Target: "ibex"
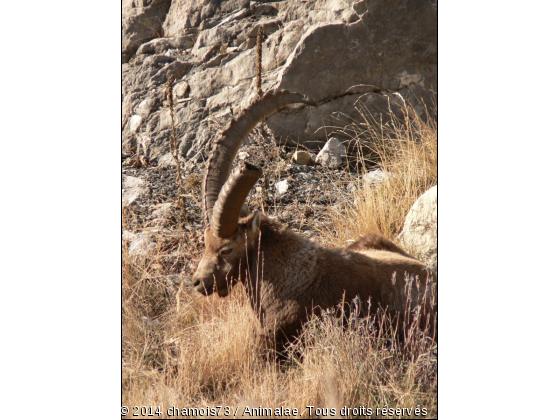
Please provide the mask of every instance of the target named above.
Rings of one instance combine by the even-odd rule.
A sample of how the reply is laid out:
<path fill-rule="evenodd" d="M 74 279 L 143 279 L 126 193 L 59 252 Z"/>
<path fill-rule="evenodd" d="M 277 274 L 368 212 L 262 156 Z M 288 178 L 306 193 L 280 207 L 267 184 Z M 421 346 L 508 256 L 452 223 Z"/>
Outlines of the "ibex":
<path fill-rule="evenodd" d="M 387 305 L 394 296 L 395 288 L 404 288 L 405 276 L 418 276 L 425 281 L 427 275 L 426 266 L 411 256 L 387 239 L 375 234 L 366 235 L 345 249 L 328 249 L 296 233 L 287 227 L 257 211 L 249 214 L 244 202 L 251 189 L 263 173 L 260 168 L 244 163 L 230 175 L 233 160 L 244 140 L 257 123 L 288 104 L 299 103 L 314 105 L 309 99 L 298 93 L 280 91 L 268 94 L 245 109 L 219 136 L 212 149 L 203 183 L 203 209 L 205 224 L 205 252 L 192 279 L 194 288 L 203 295 L 211 295 L 215 290 L 220 297 L 227 296 L 232 286 L 239 282 L 243 284 L 262 326 L 264 336 L 269 343 L 275 342 L 278 348 L 297 334 L 308 316 L 322 308 L 335 307 L 343 298 L 347 303 L 357 296 L 372 303 L 376 307 Z"/>

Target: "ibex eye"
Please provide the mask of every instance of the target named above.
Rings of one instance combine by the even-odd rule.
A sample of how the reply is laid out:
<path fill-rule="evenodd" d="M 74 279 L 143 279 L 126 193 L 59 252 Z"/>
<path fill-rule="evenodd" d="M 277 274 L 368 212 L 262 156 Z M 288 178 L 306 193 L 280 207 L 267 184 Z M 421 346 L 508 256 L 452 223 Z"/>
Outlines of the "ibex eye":
<path fill-rule="evenodd" d="M 231 253 L 232 249 L 231 248 L 229 249 L 225 249 L 221 251 L 221 255 L 225 255 Z"/>

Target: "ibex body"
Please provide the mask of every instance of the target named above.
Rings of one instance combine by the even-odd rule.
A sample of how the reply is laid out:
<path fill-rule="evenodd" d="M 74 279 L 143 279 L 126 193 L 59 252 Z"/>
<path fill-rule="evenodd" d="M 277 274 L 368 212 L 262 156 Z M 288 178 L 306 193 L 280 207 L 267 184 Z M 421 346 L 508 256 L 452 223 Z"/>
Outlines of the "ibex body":
<path fill-rule="evenodd" d="M 307 99 L 298 94 L 283 91 L 267 95 L 244 111 L 239 119 L 233 121 L 216 142 L 209 162 L 204 183 L 204 209 L 207 226 L 205 233 L 206 250 L 193 279 L 193 285 L 198 292 L 209 295 L 216 291 L 220 297 L 226 296 L 233 285 L 241 281 L 245 287 L 262 326 L 264 336 L 279 347 L 288 339 L 296 335 L 308 316 L 321 308 L 334 307 L 344 298 L 347 303 L 357 296 L 364 300 L 370 299 L 372 310 L 391 303 L 398 291 L 404 288 L 405 276 L 417 276 L 425 282 L 427 274 L 425 265 L 413 258 L 387 239 L 371 233 L 344 249 L 328 249 L 297 234 L 285 226 L 257 212 L 250 214 L 242 210 L 245 197 L 262 173 L 260 169 L 247 164 L 228 177 L 233 159 L 245 137 L 258 121 L 281 107 L 294 102 L 311 103 Z"/>

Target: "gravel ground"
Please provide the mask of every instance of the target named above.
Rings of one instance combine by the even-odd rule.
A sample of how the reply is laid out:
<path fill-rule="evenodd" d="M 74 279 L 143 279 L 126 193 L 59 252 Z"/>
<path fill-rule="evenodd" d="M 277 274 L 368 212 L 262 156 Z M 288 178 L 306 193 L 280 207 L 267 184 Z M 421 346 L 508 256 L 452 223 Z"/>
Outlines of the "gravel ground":
<path fill-rule="evenodd" d="M 182 172 L 185 189 L 185 209 L 186 221 L 184 230 L 180 229 L 182 219 L 177 205 L 178 193 L 176 165 L 172 164 L 158 166 L 144 161 L 142 165 L 133 153 L 122 157 L 122 170 L 123 188 L 128 177 L 133 177 L 130 185 L 141 185 L 142 189 L 132 204 L 122 207 L 123 245 L 129 254 L 147 258 L 149 270 L 148 278 L 167 285 L 165 300 L 174 301 L 181 284 L 185 287 L 190 288 L 189 280 L 204 249 L 202 210 L 201 205 L 201 184 L 207 164 L 204 159 Z M 247 201 L 251 210 L 264 209 L 265 214 L 276 218 L 300 233 L 322 243 L 326 243 L 325 229 L 329 227 L 330 220 L 328 213 L 334 207 L 353 199 L 352 192 L 359 178 L 357 174 L 345 169 L 331 169 L 318 165 L 300 165 L 290 162 L 296 149 L 260 143 L 258 137 L 252 136 L 240 150 L 233 164 L 243 159 L 263 167 L 264 173 L 249 195 Z M 283 194 L 278 190 L 281 185 L 288 188 Z"/>
<path fill-rule="evenodd" d="M 178 190 L 176 164 L 158 165 L 143 161 L 142 166 L 133 153 L 122 157 L 122 181 L 133 179 L 132 185 L 142 185 L 142 190 L 132 204 L 123 207 L 123 243 L 127 248 L 129 254 L 148 258 L 151 265 L 149 278 L 167 284 L 167 299 L 172 299 L 181 284 L 189 288 L 190 282 L 184 280 L 190 278 L 204 249 L 203 226 L 201 203 L 201 184 L 207 164 L 204 159 L 182 172 L 185 189 L 185 209 L 186 221 L 184 230 L 180 229 L 181 214 L 177 206 Z M 328 212 L 334 207 L 352 199 L 352 190 L 359 178 L 357 174 L 341 169 L 331 169 L 318 165 L 300 165 L 290 162 L 296 149 L 285 147 L 280 147 L 262 142 L 262 137 L 251 135 L 234 160 L 234 166 L 242 159 L 262 167 L 264 173 L 249 195 L 247 201 L 251 210 L 264 209 L 265 214 L 276 218 L 300 233 L 324 244 L 326 240 L 325 230 L 329 223 Z M 283 192 L 278 190 L 282 186 L 287 189 Z M 314 160 L 316 155 L 309 153 Z"/>
<path fill-rule="evenodd" d="M 274 217 L 303 233 L 322 229 L 328 208 L 350 199 L 352 186 L 359 177 L 341 169 L 329 169 L 319 165 L 300 165 L 290 162 L 295 149 L 258 144 L 254 139 L 251 143 L 242 147 L 235 160 L 234 166 L 241 158 L 264 168 L 264 174 L 249 194 L 248 201 L 251 209 L 264 208 L 267 215 Z M 146 166 L 138 167 L 128 164 L 135 159 L 129 156 L 123 159 L 122 175 L 143 179 L 149 191 L 128 207 L 130 218 L 129 228 L 138 230 L 149 227 L 176 228 L 179 216 L 175 203 L 178 197 L 177 176 L 176 166 Z M 185 206 L 188 230 L 202 231 L 201 186 L 206 164 L 201 162 L 183 176 L 186 193 Z M 281 194 L 278 190 L 281 182 L 287 185 L 287 191 Z M 269 187 L 264 188 L 266 180 Z"/>

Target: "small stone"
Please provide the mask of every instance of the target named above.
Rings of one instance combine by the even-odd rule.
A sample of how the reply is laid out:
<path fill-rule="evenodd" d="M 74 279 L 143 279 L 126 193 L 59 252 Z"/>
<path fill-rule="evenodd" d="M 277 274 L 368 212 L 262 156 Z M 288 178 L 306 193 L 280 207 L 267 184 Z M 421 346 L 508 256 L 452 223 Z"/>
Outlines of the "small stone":
<path fill-rule="evenodd" d="M 164 203 L 157 206 L 157 209 L 152 212 L 152 217 L 155 219 L 164 219 L 170 217 L 172 211 L 173 205 L 172 203 Z"/>
<path fill-rule="evenodd" d="M 140 178 L 125 175 L 123 178 L 122 187 L 122 206 L 125 207 L 129 206 L 134 203 L 137 202 L 140 197 L 148 193 L 149 189 L 145 182 Z"/>
<path fill-rule="evenodd" d="M 321 164 L 326 167 L 334 169 L 341 165 L 344 161 L 346 157 L 346 150 L 344 146 L 338 139 L 333 137 L 329 139 L 317 156 L 317 162 Z"/>
<path fill-rule="evenodd" d="M 282 180 L 275 184 L 276 191 L 277 195 L 281 197 L 287 193 L 289 186 L 288 180 Z"/>
<path fill-rule="evenodd" d="M 150 145 L 152 141 L 151 137 L 147 136 L 142 136 L 140 140 L 140 144 L 142 151 L 143 155 L 147 158 L 149 158 L 150 150 Z"/>
<path fill-rule="evenodd" d="M 181 99 L 186 97 L 188 92 L 190 88 L 188 83 L 186 81 L 182 81 L 178 83 L 177 84 L 173 89 L 174 94 L 177 99 Z"/>
<path fill-rule="evenodd" d="M 131 116 L 129 126 L 131 133 L 136 133 L 136 132 L 142 123 L 143 120 L 142 116 L 136 114 L 136 115 Z"/>
<path fill-rule="evenodd" d="M 158 166 L 163 167 L 171 166 L 176 167 L 176 164 L 172 154 L 171 153 L 167 153 L 159 158 L 158 161 Z"/>
<path fill-rule="evenodd" d="M 142 101 L 136 108 L 136 114 L 141 116 L 143 118 L 148 118 L 152 111 L 156 106 L 156 101 L 154 97 L 150 97 Z"/>
<path fill-rule="evenodd" d="M 136 235 L 132 232 L 128 230 L 123 230 L 122 235 L 122 239 L 127 242 L 134 240 L 135 236 Z"/>
<path fill-rule="evenodd" d="M 256 5 L 252 7 L 253 14 L 256 16 L 269 15 L 276 16 L 278 13 L 278 9 L 275 7 L 271 5 L 265 4 L 259 4 L 261 5 Z"/>
<path fill-rule="evenodd" d="M 365 174 L 362 178 L 364 182 L 370 185 L 374 186 L 379 185 L 385 182 L 390 178 L 394 177 L 396 175 L 384 171 L 379 169 L 372 171 Z"/>
<path fill-rule="evenodd" d="M 304 151 L 296 151 L 293 156 L 292 159 L 293 162 L 300 165 L 309 165 L 311 161 L 311 157 L 308 152 Z"/>
<path fill-rule="evenodd" d="M 150 234 L 145 232 L 141 232 L 137 234 L 133 234 L 133 237 L 129 240 L 128 253 L 131 256 L 140 256 L 144 257 L 148 256 L 155 251 L 157 246 L 154 237 Z"/>

